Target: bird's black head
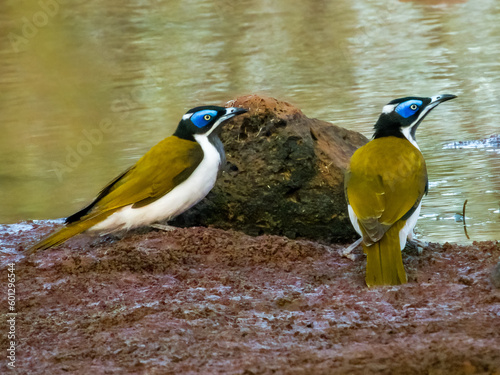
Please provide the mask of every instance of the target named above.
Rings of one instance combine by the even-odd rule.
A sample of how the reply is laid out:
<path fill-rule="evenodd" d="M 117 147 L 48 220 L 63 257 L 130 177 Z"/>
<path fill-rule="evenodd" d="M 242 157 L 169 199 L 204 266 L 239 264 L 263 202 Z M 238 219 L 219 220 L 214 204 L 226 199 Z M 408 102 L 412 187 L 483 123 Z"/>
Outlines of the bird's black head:
<path fill-rule="evenodd" d="M 215 106 L 201 106 L 189 110 L 182 118 L 174 134 L 180 138 L 186 139 L 194 141 L 194 135 L 198 134 L 208 136 L 218 128 L 220 124 L 229 119 L 240 114 L 247 112 L 246 109 L 234 107 L 227 108 Z"/>
<path fill-rule="evenodd" d="M 415 133 L 418 126 L 429 112 L 438 105 L 443 102 L 457 97 L 455 95 L 443 94 L 431 97 L 407 97 L 393 100 L 383 107 L 382 113 L 374 127 L 375 131 L 374 138 L 378 138 L 386 136 L 406 137 L 411 141 L 415 141 Z"/>

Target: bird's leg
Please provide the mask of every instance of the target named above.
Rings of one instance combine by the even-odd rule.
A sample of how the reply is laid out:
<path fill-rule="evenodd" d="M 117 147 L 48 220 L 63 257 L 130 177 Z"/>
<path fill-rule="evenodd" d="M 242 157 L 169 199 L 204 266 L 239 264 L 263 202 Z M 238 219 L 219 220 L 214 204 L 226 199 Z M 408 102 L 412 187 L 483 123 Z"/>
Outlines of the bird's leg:
<path fill-rule="evenodd" d="M 423 252 L 424 248 L 428 247 L 428 243 L 424 241 L 417 239 L 413 239 L 415 238 L 411 239 L 408 239 L 405 247 L 409 248 L 410 249 L 417 250 L 418 255 L 421 255 Z"/>
<path fill-rule="evenodd" d="M 150 227 L 161 230 L 168 232 L 177 229 L 176 227 L 168 225 L 156 223 L 155 224 L 151 224 Z"/>
<path fill-rule="evenodd" d="M 354 261 L 355 259 L 356 261 L 356 256 L 351 252 L 362 243 L 362 238 L 359 238 L 359 239 L 346 248 L 340 251 L 340 255 L 343 257 L 345 257 Z"/>

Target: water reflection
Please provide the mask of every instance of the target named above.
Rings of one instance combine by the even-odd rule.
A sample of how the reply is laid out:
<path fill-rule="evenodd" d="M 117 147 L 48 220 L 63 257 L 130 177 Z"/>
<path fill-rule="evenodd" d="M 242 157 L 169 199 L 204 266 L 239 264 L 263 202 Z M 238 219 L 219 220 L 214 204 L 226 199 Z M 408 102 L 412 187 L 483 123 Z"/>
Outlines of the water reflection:
<path fill-rule="evenodd" d="M 455 214 L 461 212 L 464 200 L 468 199 L 467 222 L 472 240 L 499 239 L 500 164 L 498 154 L 488 149 L 446 149 L 442 145 L 459 140 L 483 139 L 498 132 L 500 75 L 497 52 L 500 48 L 499 2 L 490 0 L 464 1 L 324 1 L 308 2 L 262 1 L 196 0 L 184 1 L 138 0 L 125 3 L 91 0 L 74 3 L 43 0 L 30 2 L 7 1 L 0 5 L 0 32 L 7 37 L 0 39 L 0 161 L 0 222 L 12 222 L 29 218 L 54 218 L 68 215 L 92 198 L 98 188 L 137 159 L 153 145 L 172 132 L 182 114 L 190 107 L 208 103 L 221 104 L 239 95 L 257 92 L 288 100 L 301 107 L 308 116 L 324 119 L 371 136 L 371 128 L 384 104 L 393 98 L 409 95 L 457 94 L 459 98 L 434 110 L 419 129 L 417 136 L 428 165 L 431 189 L 425 200 L 418 229 L 426 240 L 465 242 L 462 224 L 455 222 Z"/>

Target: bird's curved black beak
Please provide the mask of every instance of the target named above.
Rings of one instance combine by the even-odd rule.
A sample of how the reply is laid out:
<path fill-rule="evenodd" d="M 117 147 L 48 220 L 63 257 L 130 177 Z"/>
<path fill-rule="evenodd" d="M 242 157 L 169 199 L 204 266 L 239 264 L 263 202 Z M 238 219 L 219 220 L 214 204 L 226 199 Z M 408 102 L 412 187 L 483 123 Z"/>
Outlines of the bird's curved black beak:
<path fill-rule="evenodd" d="M 417 128 L 419 125 L 431 110 L 441 103 L 445 101 L 453 99 L 457 97 L 456 95 L 448 94 L 441 94 L 434 96 L 430 97 L 431 101 L 429 103 L 424 109 L 417 119 L 411 126 L 412 127 L 411 132 L 411 133 L 414 139 L 415 137 L 415 132 Z"/>
<path fill-rule="evenodd" d="M 226 108 L 226 113 L 222 116 L 224 119 L 228 119 L 244 113 L 248 112 L 248 110 L 244 108 L 234 107 L 228 107 L 230 108 Z"/>
<path fill-rule="evenodd" d="M 449 100 L 453 99 L 457 97 L 456 95 L 448 94 L 442 94 L 440 95 L 439 95 L 431 97 L 431 102 L 428 104 L 433 107 L 434 107 L 443 102 Z"/>
<path fill-rule="evenodd" d="M 424 109 L 422 113 L 419 117 L 417 124 L 421 122 L 426 115 L 434 108 L 445 101 L 453 99 L 457 97 L 456 95 L 448 94 L 442 94 L 430 97 L 431 101 L 430 102 Z"/>
<path fill-rule="evenodd" d="M 227 107 L 225 112 L 217 121 L 212 127 L 208 133 L 209 134 L 215 131 L 216 134 L 220 133 L 220 130 L 214 130 L 216 129 L 220 129 L 221 127 L 220 125 L 226 121 L 238 115 L 248 112 L 248 110 L 243 108 L 235 107 L 229 107 L 228 109 Z"/>

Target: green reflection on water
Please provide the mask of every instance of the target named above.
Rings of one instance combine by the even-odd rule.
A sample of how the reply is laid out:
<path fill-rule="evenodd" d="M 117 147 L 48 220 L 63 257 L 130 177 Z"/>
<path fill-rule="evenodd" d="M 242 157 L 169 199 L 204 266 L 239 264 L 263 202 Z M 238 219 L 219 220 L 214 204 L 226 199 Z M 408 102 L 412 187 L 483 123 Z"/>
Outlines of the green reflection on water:
<path fill-rule="evenodd" d="M 500 164 L 498 150 L 443 149 L 443 145 L 453 141 L 485 138 L 498 132 L 500 76 L 497 53 L 500 49 L 499 2 L 482 0 L 472 2 L 326 1 L 309 2 L 261 1 L 132 1 L 127 3 L 88 1 L 74 3 L 45 0 L 19 3 L 11 0 L 0 5 L 0 52 L 0 192 L 0 223 L 33 218 L 55 218 L 69 215 L 93 197 L 102 185 L 136 160 L 152 146 L 171 133 L 185 110 L 201 104 L 221 104 L 243 94 L 260 93 L 291 101 L 311 117 L 320 118 L 371 136 L 371 128 L 384 104 L 393 98 L 410 95 L 456 94 L 460 97 L 435 109 L 418 130 L 418 142 L 428 164 L 431 189 L 424 202 L 418 230 L 426 240 L 465 242 L 462 225 L 453 221 L 454 214 L 461 211 L 463 200 L 468 199 L 467 221 L 472 240 L 499 239 Z"/>

